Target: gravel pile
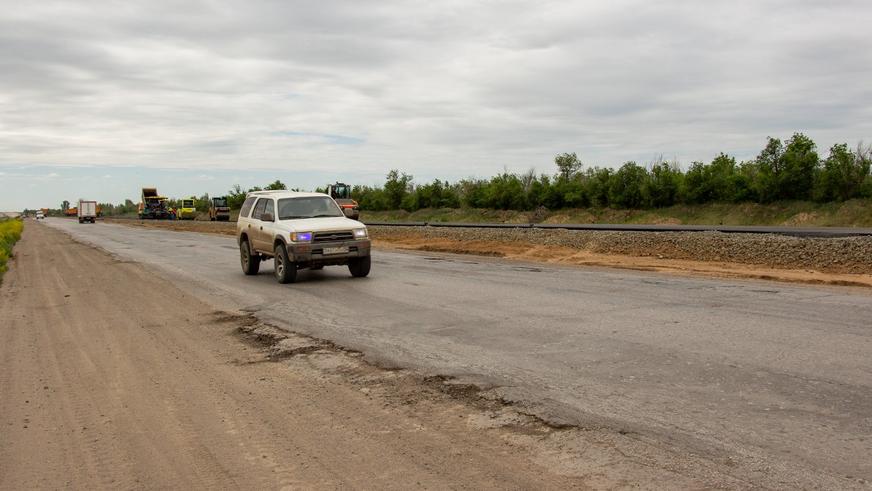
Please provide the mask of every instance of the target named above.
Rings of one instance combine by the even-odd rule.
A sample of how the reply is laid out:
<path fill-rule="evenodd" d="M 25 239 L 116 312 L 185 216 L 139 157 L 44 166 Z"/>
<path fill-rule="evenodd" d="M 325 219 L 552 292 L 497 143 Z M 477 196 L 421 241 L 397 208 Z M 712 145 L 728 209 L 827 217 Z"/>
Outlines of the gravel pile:
<path fill-rule="evenodd" d="M 729 234 L 717 232 L 635 232 L 465 228 L 460 229 L 425 227 L 389 227 L 369 226 L 373 239 L 400 240 L 405 238 L 442 239 L 461 241 L 484 241 L 562 246 L 595 253 L 739 263 L 790 269 L 811 269 L 826 272 L 872 274 L 872 237 L 820 238 L 803 238 L 766 234 Z"/>

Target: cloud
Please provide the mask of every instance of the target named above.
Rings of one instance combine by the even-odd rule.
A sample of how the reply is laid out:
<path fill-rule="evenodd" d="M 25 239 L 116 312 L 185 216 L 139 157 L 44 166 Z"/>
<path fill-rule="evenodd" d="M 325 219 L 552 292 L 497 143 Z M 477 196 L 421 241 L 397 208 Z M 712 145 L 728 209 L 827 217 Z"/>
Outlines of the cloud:
<path fill-rule="evenodd" d="M 352 0 L 328 3 L 206 0 L 187 2 L 128 2 L 123 9 L 103 2 L 29 2 L 8 10 L 0 20 L 0 93 L 0 165 L 128 166 L 142 168 L 232 169 L 242 165 L 260 169 L 293 170 L 324 169 L 337 174 L 360 173 L 378 175 L 395 166 L 422 178 L 488 175 L 503 169 L 553 171 L 553 154 L 577 151 L 587 163 L 613 166 L 630 159 L 645 160 L 661 154 L 683 160 L 708 160 L 722 150 L 745 158 L 759 151 L 767 136 L 786 136 L 804 130 L 822 146 L 872 138 L 872 47 L 868 26 L 872 5 L 862 1 L 820 2 L 778 0 L 711 2 L 619 0 L 607 2 L 531 1 L 382 2 L 364 7 Z"/>

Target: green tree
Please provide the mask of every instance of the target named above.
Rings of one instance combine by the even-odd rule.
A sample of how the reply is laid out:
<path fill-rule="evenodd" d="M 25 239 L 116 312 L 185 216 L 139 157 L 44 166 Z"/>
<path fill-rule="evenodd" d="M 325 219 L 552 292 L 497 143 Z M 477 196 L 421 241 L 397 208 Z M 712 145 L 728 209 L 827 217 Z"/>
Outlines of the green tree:
<path fill-rule="evenodd" d="M 815 185 L 814 198 L 819 201 L 842 201 L 860 196 L 863 185 L 870 173 L 870 161 L 868 152 L 859 145 L 856 153 L 852 151 L 844 143 L 835 145 L 830 149 L 829 156 L 824 161 Z"/>
<path fill-rule="evenodd" d="M 647 186 L 648 175 L 645 169 L 632 161 L 626 163 L 616 172 L 610 177 L 608 194 L 610 205 L 615 207 L 624 208 L 641 208 L 644 203 L 643 189 Z"/>
<path fill-rule="evenodd" d="M 591 206 L 604 207 L 609 206 L 610 202 L 609 191 L 611 179 L 614 173 L 611 169 L 595 167 L 587 170 L 583 179 L 583 184 Z"/>
<path fill-rule="evenodd" d="M 484 193 L 484 205 L 488 208 L 510 210 L 523 210 L 527 208 L 526 197 L 522 181 L 517 175 L 506 172 L 494 177 L 487 183 Z"/>
<path fill-rule="evenodd" d="M 779 199 L 781 194 L 779 188 L 779 180 L 782 169 L 782 157 L 784 152 L 784 148 L 781 141 L 778 139 L 768 137 L 767 144 L 755 160 L 754 177 L 752 187 L 760 202 L 767 203 Z"/>
<path fill-rule="evenodd" d="M 279 180 L 277 179 L 272 183 L 268 184 L 264 189 L 265 190 L 286 190 L 287 186 Z"/>
<path fill-rule="evenodd" d="M 723 202 L 732 202 L 739 201 L 743 193 L 738 192 L 741 187 L 745 187 L 744 180 L 739 174 L 735 159 L 725 154 L 721 153 L 708 165 L 698 162 L 694 162 L 686 174 L 685 181 L 686 186 L 687 200 L 692 203 Z"/>
<path fill-rule="evenodd" d="M 235 184 L 228 192 L 227 197 L 228 205 L 231 209 L 236 210 L 240 209 L 245 200 L 246 193 L 239 184 Z"/>
<path fill-rule="evenodd" d="M 195 200 L 195 207 L 198 212 L 208 212 L 210 207 L 211 203 L 210 197 L 208 193 L 204 193 L 204 194 Z"/>
<path fill-rule="evenodd" d="M 653 164 L 650 173 L 650 177 L 647 181 L 646 186 L 643 193 L 646 197 L 649 205 L 657 208 L 671 206 L 675 204 L 679 201 L 684 179 L 681 169 L 675 164 L 660 161 Z"/>
<path fill-rule="evenodd" d="M 404 173 L 400 174 L 398 170 L 394 169 L 387 174 L 384 188 L 384 192 L 386 196 L 387 204 L 389 209 L 400 209 L 404 199 L 408 193 L 413 177 Z"/>
<path fill-rule="evenodd" d="M 786 144 L 781 159 L 782 163 L 778 180 L 779 194 L 778 199 L 795 199 L 806 200 L 811 198 L 814 186 L 816 174 L 819 170 L 820 162 L 815 143 L 802 133 L 795 133 Z"/>
<path fill-rule="evenodd" d="M 565 153 L 555 156 L 555 164 L 557 165 L 560 178 L 566 180 L 570 179 L 574 176 L 581 170 L 582 164 L 580 160 L 575 153 Z"/>

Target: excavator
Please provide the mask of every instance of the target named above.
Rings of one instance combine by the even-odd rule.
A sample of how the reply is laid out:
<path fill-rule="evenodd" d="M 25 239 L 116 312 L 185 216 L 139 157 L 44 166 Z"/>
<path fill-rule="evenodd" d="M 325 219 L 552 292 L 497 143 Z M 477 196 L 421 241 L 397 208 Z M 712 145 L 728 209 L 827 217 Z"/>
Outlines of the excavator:
<path fill-rule="evenodd" d="M 327 192 L 337 203 L 343 210 L 350 209 L 352 210 L 352 214 L 347 216 L 352 219 L 358 220 L 360 215 L 360 211 L 358 202 L 351 198 L 351 186 L 337 181 L 336 183 L 327 185 Z"/>

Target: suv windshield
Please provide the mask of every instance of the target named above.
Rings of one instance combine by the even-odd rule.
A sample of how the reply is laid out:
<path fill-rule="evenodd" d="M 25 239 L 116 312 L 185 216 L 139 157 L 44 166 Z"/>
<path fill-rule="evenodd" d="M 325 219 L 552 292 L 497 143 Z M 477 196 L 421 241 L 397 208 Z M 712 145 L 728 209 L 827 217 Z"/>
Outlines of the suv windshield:
<path fill-rule="evenodd" d="M 345 216 L 341 210 L 331 198 L 327 197 L 315 196 L 317 197 L 287 198 L 278 200 L 278 216 L 280 220 L 305 218 L 328 217 L 340 217 Z"/>
<path fill-rule="evenodd" d="M 226 207 L 227 203 L 226 199 L 222 198 L 213 198 L 213 200 L 214 206 L 219 207 Z"/>

